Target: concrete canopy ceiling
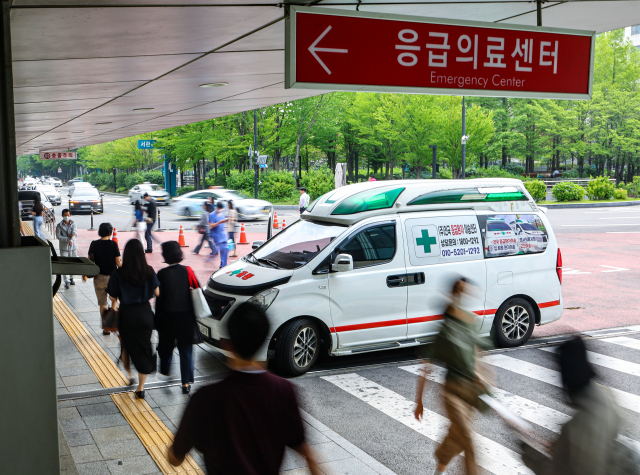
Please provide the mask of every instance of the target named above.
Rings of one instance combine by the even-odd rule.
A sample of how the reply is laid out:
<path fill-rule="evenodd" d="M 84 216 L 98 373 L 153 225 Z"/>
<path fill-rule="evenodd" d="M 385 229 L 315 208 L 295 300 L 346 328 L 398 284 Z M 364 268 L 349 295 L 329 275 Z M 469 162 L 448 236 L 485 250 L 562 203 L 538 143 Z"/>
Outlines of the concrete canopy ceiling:
<path fill-rule="evenodd" d="M 284 8 L 271 0 L 195 0 L 164 2 L 156 0 L 13 0 L 11 18 L 17 154 L 79 147 L 185 124 L 315 95 L 323 91 L 284 90 Z M 313 7 L 355 10 L 366 11 L 467 20 L 536 25 L 535 2 L 507 0 L 488 3 L 484 0 L 460 2 L 445 0 L 431 3 L 421 0 L 319 0 Z M 640 0 L 571 0 L 564 2 L 546 2 L 543 7 L 543 25 L 603 32 L 640 23 Z M 228 83 L 225 87 L 203 88 L 198 86 L 209 83 Z"/>

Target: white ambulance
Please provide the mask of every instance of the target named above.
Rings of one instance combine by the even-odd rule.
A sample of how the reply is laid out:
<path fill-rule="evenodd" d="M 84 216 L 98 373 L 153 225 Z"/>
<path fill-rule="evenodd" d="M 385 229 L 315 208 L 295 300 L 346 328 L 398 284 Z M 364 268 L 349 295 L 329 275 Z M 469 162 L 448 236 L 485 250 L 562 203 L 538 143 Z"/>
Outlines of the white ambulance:
<path fill-rule="evenodd" d="M 312 367 L 321 352 L 336 356 L 421 345 L 429 341 L 438 331 L 452 281 L 457 276 L 468 277 L 478 290 L 465 304 L 475 313 L 480 334 L 493 334 L 498 345 L 506 347 L 521 345 L 531 337 L 534 326 L 557 321 L 562 315 L 562 267 L 560 251 L 549 222 L 518 179 L 477 179 L 472 180 L 412 180 L 367 182 L 339 188 L 312 202 L 299 221 L 280 232 L 242 259 L 214 273 L 206 285 L 205 296 L 214 315 L 197 321 L 206 343 L 224 353 L 221 342 L 226 336 L 225 321 L 239 303 L 250 301 L 262 306 L 268 315 L 271 327 L 268 341 L 260 352 L 259 360 L 273 359 L 280 372 L 293 375 L 303 374 Z M 516 232 L 508 223 L 538 223 L 546 244 L 519 252 Z"/>

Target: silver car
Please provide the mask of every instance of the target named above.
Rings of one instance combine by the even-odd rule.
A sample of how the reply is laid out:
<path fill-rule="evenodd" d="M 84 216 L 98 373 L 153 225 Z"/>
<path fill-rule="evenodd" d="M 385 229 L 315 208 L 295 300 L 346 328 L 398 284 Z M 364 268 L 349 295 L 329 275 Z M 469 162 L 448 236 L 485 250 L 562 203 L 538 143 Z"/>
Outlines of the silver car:
<path fill-rule="evenodd" d="M 217 188 L 215 189 L 199 190 L 187 193 L 173 199 L 172 205 L 176 214 L 184 216 L 188 218 L 199 216 L 203 211 L 202 204 L 211 196 L 216 202 L 222 202 L 227 206 L 228 201 L 232 201 L 238 213 L 239 220 L 263 219 L 267 219 L 270 211 L 273 205 L 267 201 L 251 198 L 238 191 Z"/>
<path fill-rule="evenodd" d="M 128 193 L 130 203 L 133 204 L 137 201 L 143 202 L 143 197 L 145 193 L 155 200 L 158 205 L 162 204 L 169 205 L 171 200 L 169 193 L 161 186 L 156 184 L 152 184 L 148 182 L 134 186 Z"/>
<path fill-rule="evenodd" d="M 55 206 L 57 205 L 61 205 L 61 196 L 60 194 L 53 185 L 48 185 L 37 185 L 36 190 L 40 191 L 46 195 L 51 204 Z"/>

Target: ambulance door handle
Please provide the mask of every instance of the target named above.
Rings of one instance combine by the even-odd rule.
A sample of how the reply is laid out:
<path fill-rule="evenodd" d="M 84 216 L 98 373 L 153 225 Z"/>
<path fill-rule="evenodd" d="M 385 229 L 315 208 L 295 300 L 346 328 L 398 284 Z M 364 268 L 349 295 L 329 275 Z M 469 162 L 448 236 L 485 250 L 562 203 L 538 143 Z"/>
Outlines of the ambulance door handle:
<path fill-rule="evenodd" d="M 386 280 L 388 288 L 389 287 L 397 287 L 401 286 L 406 285 L 406 275 L 391 275 L 393 276 L 388 276 Z"/>
<path fill-rule="evenodd" d="M 425 282 L 425 274 L 422 272 L 418 273 L 416 273 L 412 275 L 413 279 L 412 280 L 411 285 L 417 285 L 424 284 Z"/>

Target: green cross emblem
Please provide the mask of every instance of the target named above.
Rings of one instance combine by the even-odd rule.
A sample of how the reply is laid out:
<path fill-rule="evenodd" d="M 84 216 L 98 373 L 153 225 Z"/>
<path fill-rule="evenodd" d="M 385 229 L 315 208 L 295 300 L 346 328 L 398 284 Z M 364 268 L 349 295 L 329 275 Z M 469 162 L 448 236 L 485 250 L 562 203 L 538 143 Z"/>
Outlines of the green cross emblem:
<path fill-rule="evenodd" d="M 234 271 L 226 272 L 231 276 L 235 276 L 235 275 L 240 273 L 242 270 L 243 269 L 238 269 Z"/>
<path fill-rule="evenodd" d="M 428 230 L 424 229 L 420 232 L 422 233 L 422 237 L 416 239 L 417 246 L 424 246 L 424 253 L 431 253 L 431 246 L 437 244 L 437 240 L 436 237 L 430 237 Z"/>

